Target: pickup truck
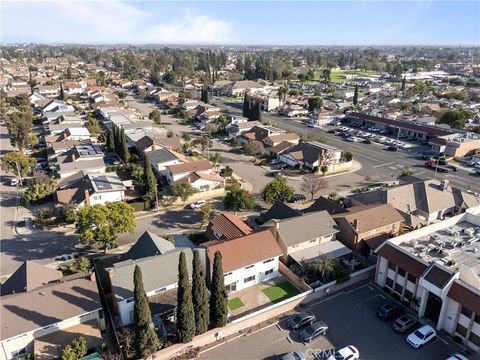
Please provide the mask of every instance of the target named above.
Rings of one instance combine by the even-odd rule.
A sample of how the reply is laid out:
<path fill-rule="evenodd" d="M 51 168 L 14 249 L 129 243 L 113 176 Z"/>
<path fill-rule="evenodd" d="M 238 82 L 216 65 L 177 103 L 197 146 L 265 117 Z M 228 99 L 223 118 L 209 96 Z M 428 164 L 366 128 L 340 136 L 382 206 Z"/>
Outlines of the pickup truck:
<path fill-rule="evenodd" d="M 453 171 L 456 172 L 458 170 L 456 166 L 452 165 L 451 165 L 448 163 L 443 159 L 439 159 L 438 161 L 437 159 L 437 164 L 441 166 L 449 168 Z"/>
<path fill-rule="evenodd" d="M 425 167 L 430 168 L 439 172 L 447 173 L 453 171 L 452 169 L 446 166 L 437 165 L 436 161 L 432 159 L 433 160 L 430 160 L 425 162 Z"/>

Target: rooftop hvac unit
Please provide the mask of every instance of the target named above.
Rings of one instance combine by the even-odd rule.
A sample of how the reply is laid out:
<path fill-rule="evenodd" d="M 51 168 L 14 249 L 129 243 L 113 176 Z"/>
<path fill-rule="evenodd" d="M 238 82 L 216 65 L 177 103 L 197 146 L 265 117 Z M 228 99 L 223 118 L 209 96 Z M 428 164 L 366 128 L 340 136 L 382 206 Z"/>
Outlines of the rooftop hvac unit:
<path fill-rule="evenodd" d="M 472 236 L 472 234 L 473 236 L 475 232 L 473 228 L 464 228 L 463 231 L 464 234 Z"/>
<path fill-rule="evenodd" d="M 418 243 L 418 240 L 416 239 L 411 239 L 410 241 L 410 245 L 414 247 L 414 248 L 417 247 Z"/>

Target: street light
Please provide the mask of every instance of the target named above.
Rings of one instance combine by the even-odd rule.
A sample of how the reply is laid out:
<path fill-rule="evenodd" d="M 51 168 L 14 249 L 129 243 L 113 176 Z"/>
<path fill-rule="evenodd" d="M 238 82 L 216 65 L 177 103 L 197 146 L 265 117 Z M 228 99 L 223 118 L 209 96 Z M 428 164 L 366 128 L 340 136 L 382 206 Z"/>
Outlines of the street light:
<path fill-rule="evenodd" d="M 439 166 L 439 162 L 441 159 L 445 159 L 446 158 L 445 154 L 444 156 L 442 156 L 438 159 L 436 161 L 435 167 L 433 180 L 436 180 L 436 176 L 438 167 Z"/>
<path fill-rule="evenodd" d="M 18 178 L 20 183 L 20 186 L 23 186 L 23 183 L 20 171 L 20 168 L 18 162 L 15 160 L 8 160 L 6 161 L 15 163 L 17 171 Z"/>

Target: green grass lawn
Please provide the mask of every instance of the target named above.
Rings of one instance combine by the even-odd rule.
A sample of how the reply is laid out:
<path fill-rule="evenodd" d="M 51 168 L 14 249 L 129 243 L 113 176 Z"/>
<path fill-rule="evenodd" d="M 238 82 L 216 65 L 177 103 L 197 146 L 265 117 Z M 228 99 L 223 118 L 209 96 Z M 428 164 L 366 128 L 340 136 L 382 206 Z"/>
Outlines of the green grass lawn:
<path fill-rule="evenodd" d="M 293 286 L 290 282 L 286 281 L 281 283 L 271 286 L 262 290 L 265 295 L 274 303 L 279 302 L 296 295 L 299 293 L 299 290 Z"/>
<path fill-rule="evenodd" d="M 233 298 L 228 301 L 228 306 L 232 311 L 244 306 L 244 303 L 237 297 Z"/>
<path fill-rule="evenodd" d="M 362 77 L 370 77 L 377 74 L 373 71 L 353 70 L 350 70 L 346 71 L 332 71 L 331 74 L 331 81 L 335 83 L 338 83 L 346 81 L 346 75 L 350 75 Z"/>

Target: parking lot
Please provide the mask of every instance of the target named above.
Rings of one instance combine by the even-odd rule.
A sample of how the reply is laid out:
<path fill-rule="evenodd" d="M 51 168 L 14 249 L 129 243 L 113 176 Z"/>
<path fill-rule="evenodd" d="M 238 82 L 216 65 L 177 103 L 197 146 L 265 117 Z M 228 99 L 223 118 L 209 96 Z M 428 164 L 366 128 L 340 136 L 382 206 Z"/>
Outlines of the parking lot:
<path fill-rule="evenodd" d="M 276 359 L 289 351 L 300 350 L 307 353 L 307 358 L 314 359 L 313 354 L 334 348 L 338 349 L 350 345 L 356 346 L 360 353 L 360 359 L 378 360 L 431 359 L 447 359 L 450 354 L 461 351 L 444 333 L 420 349 L 414 349 L 405 340 L 408 334 L 402 335 L 395 333 L 392 328 L 392 321 L 383 321 L 377 318 L 376 313 L 378 308 L 389 300 L 388 296 L 372 284 L 366 283 L 344 292 L 333 295 L 329 298 L 315 303 L 308 309 L 314 313 L 318 320 L 325 321 L 329 327 L 327 335 L 318 338 L 308 345 L 299 342 L 298 331 L 290 331 L 286 329 L 286 318 L 274 325 L 248 336 L 243 336 L 226 344 L 201 354 L 200 359 Z M 408 314 L 413 314 L 405 309 Z"/>

